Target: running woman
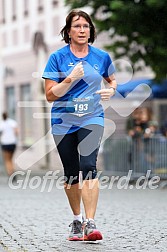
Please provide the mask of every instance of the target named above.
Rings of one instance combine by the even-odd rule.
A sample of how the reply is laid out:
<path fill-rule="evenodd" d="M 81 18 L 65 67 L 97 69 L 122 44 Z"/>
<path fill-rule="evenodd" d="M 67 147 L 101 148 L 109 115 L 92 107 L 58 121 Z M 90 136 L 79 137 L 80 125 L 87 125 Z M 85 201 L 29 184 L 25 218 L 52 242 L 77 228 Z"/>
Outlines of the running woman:
<path fill-rule="evenodd" d="M 114 74 L 114 67 L 111 59 L 108 53 L 91 45 L 95 39 L 95 28 L 89 15 L 85 12 L 81 10 L 72 10 L 66 18 L 66 23 L 61 32 L 62 37 L 67 45 L 52 53 L 49 58 L 43 74 L 45 81 L 45 88 L 46 98 L 49 102 L 53 102 L 51 114 L 52 133 L 63 165 L 65 182 L 64 187 L 73 215 L 73 221 L 71 225 L 71 231 L 68 239 L 71 241 L 90 240 L 94 241 L 103 239 L 101 232 L 97 228 L 95 222 L 95 215 L 99 193 L 99 182 L 97 176 L 97 171 L 96 164 L 99 147 L 103 133 L 104 123 L 104 112 L 99 100 L 107 101 L 114 95 L 117 86 Z M 81 202 L 83 202 L 85 215 L 85 220 L 81 211 Z M 105 88 L 101 89 L 101 83 L 104 78 L 106 84 Z"/>

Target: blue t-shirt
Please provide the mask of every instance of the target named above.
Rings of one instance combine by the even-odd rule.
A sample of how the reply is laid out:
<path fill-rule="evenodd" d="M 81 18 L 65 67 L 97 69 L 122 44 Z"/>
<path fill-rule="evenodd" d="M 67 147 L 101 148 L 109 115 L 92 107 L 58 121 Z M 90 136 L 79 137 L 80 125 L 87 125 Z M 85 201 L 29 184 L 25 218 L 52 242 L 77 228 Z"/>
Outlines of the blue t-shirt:
<path fill-rule="evenodd" d="M 89 45 L 89 52 L 87 56 L 83 58 L 78 58 L 72 53 L 70 49 L 70 44 L 53 53 L 50 57 L 46 66 L 42 77 L 45 79 L 50 79 L 59 83 L 63 81 L 71 72 L 76 64 L 82 61 L 84 69 L 84 76 L 79 80 L 75 81 L 65 95 L 54 101 L 51 112 L 51 117 L 52 133 L 58 135 L 70 133 L 75 131 L 84 126 L 91 124 L 95 124 L 104 125 L 104 114 L 103 109 L 100 103 L 100 95 L 95 92 L 101 89 L 101 84 L 103 77 L 107 77 L 114 73 L 115 70 L 110 57 L 108 53 L 104 51 Z M 77 98 L 81 100 L 89 100 L 91 108 L 91 113 L 86 113 L 82 116 L 78 116 L 78 114 L 73 113 L 73 110 L 71 110 L 71 101 L 75 100 Z M 81 105 L 75 104 L 75 106 L 81 106 L 78 108 L 87 108 L 85 103 Z"/>

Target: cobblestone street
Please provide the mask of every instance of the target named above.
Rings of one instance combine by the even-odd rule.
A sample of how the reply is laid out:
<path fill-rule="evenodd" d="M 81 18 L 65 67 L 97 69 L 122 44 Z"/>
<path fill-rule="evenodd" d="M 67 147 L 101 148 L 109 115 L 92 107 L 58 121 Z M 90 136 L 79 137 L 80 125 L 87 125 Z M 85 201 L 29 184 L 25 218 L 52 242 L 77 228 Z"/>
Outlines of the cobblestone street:
<path fill-rule="evenodd" d="M 71 222 L 72 218 L 72 214 L 68 204 L 66 196 L 63 189 L 57 189 L 55 185 L 50 192 L 46 191 L 40 193 L 40 189 L 21 189 L 13 190 L 8 187 L 6 177 L 0 177 L 0 251 L 21 252 L 33 252 L 44 251 L 48 252 L 95 251 L 111 251 L 115 252 L 118 251 L 122 252 L 135 251 L 165 252 L 167 248 L 167 193 L 166 189 L 160 189 L 152 190 L 148 189 L 142 190 L 133 189 L 123 190 L 119 190 L 116 185 L 111 189 L 101 189 L 96 217 L 96 223 L 98 227 L 103 233 L 104 239 L 98 242 L 69 242 L 67 239 L 69 230 L 68 226 Z"/>

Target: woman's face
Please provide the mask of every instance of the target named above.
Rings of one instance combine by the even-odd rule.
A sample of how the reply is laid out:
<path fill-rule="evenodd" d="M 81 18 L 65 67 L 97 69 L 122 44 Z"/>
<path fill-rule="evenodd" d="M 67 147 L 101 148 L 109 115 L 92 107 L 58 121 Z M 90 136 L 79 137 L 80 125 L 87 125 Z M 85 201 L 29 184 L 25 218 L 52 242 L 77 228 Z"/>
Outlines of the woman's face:
<path fill-rule="evenodd" d="M 76 16 L 74 17 L 73 18 L 71 24 L 71 29 L 70 27 L 69 35 L 71 38 L 71 43 L 76 44 L 81 44 L 79 45 L 87 44 L 90 37 L 90 26 L 88 22 L 87 22 L 85 18 Z"/>

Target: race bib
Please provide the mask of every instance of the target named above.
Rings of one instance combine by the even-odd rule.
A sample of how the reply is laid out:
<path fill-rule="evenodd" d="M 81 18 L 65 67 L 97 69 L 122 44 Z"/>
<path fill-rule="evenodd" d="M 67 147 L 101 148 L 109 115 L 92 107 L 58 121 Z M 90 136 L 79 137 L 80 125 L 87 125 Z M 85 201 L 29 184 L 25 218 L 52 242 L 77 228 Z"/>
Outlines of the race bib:
<path fill-rule="evenodd" d="M 90 113 L 92 113 L 94 109 L 94 98 L 92 97 L 87 97 L 85 98 L 73 98 L 69 101 L 68 102 L 68 106 L 67 108 L 68 112 L 69 112 L 75 115 L 80 116 Z"/>

